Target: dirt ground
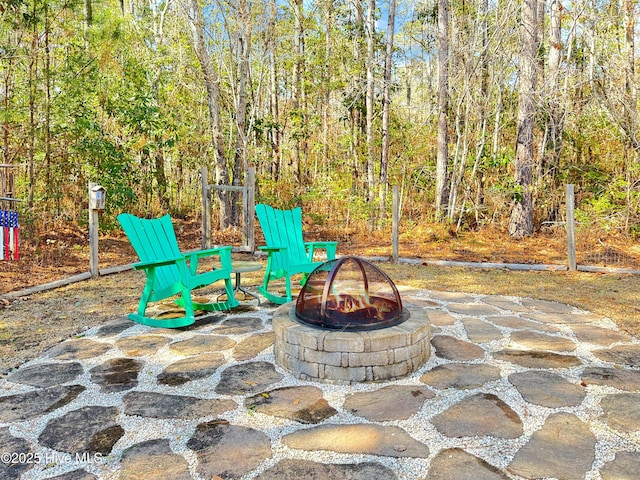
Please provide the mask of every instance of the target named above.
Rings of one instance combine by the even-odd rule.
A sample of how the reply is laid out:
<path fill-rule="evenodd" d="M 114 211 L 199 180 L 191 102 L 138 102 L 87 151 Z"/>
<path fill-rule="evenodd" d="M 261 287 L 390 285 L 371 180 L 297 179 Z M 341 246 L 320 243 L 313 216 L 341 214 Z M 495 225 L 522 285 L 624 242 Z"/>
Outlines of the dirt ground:
<path fill-rule="evenodd" d="M 22 246 L 19 261 L 0 260 L 0 376 L 61 341 L 80 334 L 83 330 L 119 318 L 135 310 L 144 281 L 144 273 L 131 270 L 73 284 L 44 292 L 3 300 L 2 295 L 89 271 L 88 239 L 82 232 L 49 232 Z M 520 272 L 501 269 L 436 267 L 425 265 L 394 265 L 384 262 L 379 264 L 396 283 L 426 289 L 524 296 L 567 303 L 612 318 L 624 331 L 640 336 L 640 307 L 637 300 L 640 289 L 640 275 L 620 273 L 551 272 Z M 505 232 L 490 230 L 460 234 L 439 226 L 426 226 L 401 233 L 399 251 L 401 257 L 428 260 L 453 260 L 471 262 L 566 264 L 565 238 L 562 232 L 548 231 L 521 241 L 512 240 Z M 619 268 L 640 269 L 640 245 L 622 238 L 609 236 L 605 239 L 586 231 L 579 239 L 578 264 Z M 346 231 L 307 225 L 306 240 L 334 239 L 339 241 L 338 254 L 388 257 L 391 253 L 390 233 Z M 124 236 L 100 237 L 100 269 L 135 262 L 136 256 Z M 201 243 L 200 229 L 194 223 L 175 222 L 181 250 L 197 249 Z M 240 245 L 240 235 L 236 230 L 217 233 L 212 243 Z M 256 285 L 261 281 L 261 272 L 243 276 L 243 284 Z M 234 259 L 249 259 L 248 254 L 234 254 Z M 256 246 L 263 242 L 257 230 Z"/>

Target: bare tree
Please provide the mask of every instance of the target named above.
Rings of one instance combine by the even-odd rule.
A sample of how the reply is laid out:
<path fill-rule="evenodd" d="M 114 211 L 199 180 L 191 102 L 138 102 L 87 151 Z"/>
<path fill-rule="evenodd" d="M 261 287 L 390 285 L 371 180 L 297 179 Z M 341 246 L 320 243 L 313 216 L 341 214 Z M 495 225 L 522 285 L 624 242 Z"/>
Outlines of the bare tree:
<path fill-rule="evenodd" d="M 515 238 L 521 238 L 533 234 L 533 204 L 532 187 L 533 141 L 535 114 L 535 107 L 537 52 L 538 39 L 536 14 L 538 0 L 522 0 L 521 15 L 521 50 L 519 62 L 518 108 L 516 146 L 514 173 L 514 203 L 511 213 L 508 230 L 510 235 Z"/>
<path fill-rule="evenodd" d="M 367 78 L 366 101 L 366 119 L 367 163 L 367 175 L 368 195 L 369 203 L 372 204 L 374 200 L 375 190 L 375 179 L 374 175 L 375 163 L 374 140 L 374 97 L 375 93 L 374 74 L 374 69 L 375 53 L 374 48 L 375 26 L 375 12 L 376 4 L 375 0 L 369 0 L 368 5 L 366 25 L 367 25 Z"/>
<path fill-rule="evenodd" d="M 292 82 L 293 94 L 292 102 L 297 130 L 295 133 L 295 145 L 293 155 L 293 165 L 294 174 L 300 186 L 302 183 L 302 177 L 301 152 L 302 148 L 301 141 L 301 129 L 303 128 L 302 109 L 302 74 L 304 50 L 303 36 L 304 32 L 303 11 L 303 0 L 294 0 L 294 12 L 295 22 L 294 45 L 293 76 Z"/>
<path fill-rule="evenodd" d="M 438 96 L 437 100 L 438 108 L 438 125 L 436 171 L 436 192 L 435 196 L 436 218 L 443 219 L 446 215 L 445 209 L 448 202 L 448 114 L 448 73 L 449 51 L 449 0 L 438 0 Z"/>
<path fill-rule="evenodd" d="M 226 160 L 222 130 L 222 123 L 220 103 L 220 78 L 213 66 L 211 57 L 206 47 L 203 14 L 198 0 L 188 0 L 186 7 L 187 15 L 192 31 L 192 39 L 195 52 L 200 64 L 207 93 L 208 106 L 210 119 L 210 132 L 214 156 L 215 168 L 215 183 L 221 185 L 229 184 L 229 173 Z M 220 203 L 220 227 L 225 228 L 231 225 L 231 208 L 229 196 L 222 191 L 218 192 Z"/>
<path fill-rule="evenodd" d="M 390 0 L 389 4 L 387 34 L 387 41 L 385 57 L 384 83 L 383 92 L 382 121 L 382 146 L 380 167 L 379 204 L 379 213 L 381 218 L 384 218 L 388 179 L 389 150 L 390 140 L 389 132 L 390 120 L 392 62 L 394 39 L 396 0 Z"/>

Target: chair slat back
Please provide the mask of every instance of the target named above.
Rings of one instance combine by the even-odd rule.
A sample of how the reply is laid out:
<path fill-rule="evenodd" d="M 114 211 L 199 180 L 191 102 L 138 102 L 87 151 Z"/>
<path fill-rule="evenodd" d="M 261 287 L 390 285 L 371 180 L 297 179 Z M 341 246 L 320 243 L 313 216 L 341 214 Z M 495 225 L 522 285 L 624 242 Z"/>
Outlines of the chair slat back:
<path fill-rule="evenodd" d="M 175 258 L 181 255 L 173 226 L 169 215 L 154 219 L 148 219 L 140 218 L 130 214 L 122 214 L 117 217 L 141 262 L 158 261 L 171 258 Z M 156 284 L 163 287 L 173 285 L 179 278 L 179 273 L 176 264 L 156 268 Z"/>
<path fill-rule="evenodd" d="M 304 264 L 309 262 L 303 238 L 302 219 L 302 212 L 300 206 L 290 210 L 280 210 L 264 204 L 258 204 L 255 208 L 258 219 L 265 237 L 265 242 L 267 246 L 284 246 L 289 247 L 282 253 L 278 254 L 274 254 L 272 261 L 274 270 L 282 268 L 286 269 L 288 265 Z"/>

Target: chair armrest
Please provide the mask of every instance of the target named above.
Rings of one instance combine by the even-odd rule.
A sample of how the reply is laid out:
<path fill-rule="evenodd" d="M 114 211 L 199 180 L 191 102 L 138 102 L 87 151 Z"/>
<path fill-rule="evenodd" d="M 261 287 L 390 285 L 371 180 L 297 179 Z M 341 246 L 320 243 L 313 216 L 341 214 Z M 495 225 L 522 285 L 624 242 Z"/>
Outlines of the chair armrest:
<path fill-rule="evenodd" d="M 333 260 L 335 257 L 338 241 L 315 241 L 313 242 L 305 242 L 305 247 L 307 247 L 309 251 L 309 258 L 312 262 L 314 253 L 316 249 L 325 249 L 326 253 L 327 260 Z"/>
<path fill-rule="evenodd" d="M 140 262 L 132 264 L 132 267 L 137 270 L 152 268 L 155 268 L 167 265 L 176 264 L 180 261 L 184 259 L 184 255 L 179 257 L 177 257 L 161 260 L 144 262 Z"/>
<path fill-rule="evenodd" d="M 333 246 L 338 246 L 336 245 L 340 242 L 334 241 L 315 241 L 311 242 L 305 242 L 306 247 L 307 246 L 311 246 L 315 248 L 329 248 Z"/>
<path fill-rule="evenodd" d="M 219 246 L 214 248 L 185 253 L 184 256 L 189 259 L 190 270 L 192 275 L 196 275 L 198 260 L 201 258 L 215 256 L 220 256 L 221 269 L 228 270 L 231 274 L 232 257 L 231 259 L 232 247 L 230 246 Z"/>
<path fill-rule="evenodd" d="M 227 252 L 231 253 L 233 247 L 229 246 L 220 246 L 212 248 L 203 250 L 192 251 L 188 252 L 184 252 L 185 256 L 201 258 L 209 256 L 218 255 L 223 255 Z"/>
<path fill-rule="evenodd" d="M 269 252 L 275 252 L 283 250 L 285 250 L 289 247 L 285 246 L 259 246 L 258 249 L 262 251 Z"/>

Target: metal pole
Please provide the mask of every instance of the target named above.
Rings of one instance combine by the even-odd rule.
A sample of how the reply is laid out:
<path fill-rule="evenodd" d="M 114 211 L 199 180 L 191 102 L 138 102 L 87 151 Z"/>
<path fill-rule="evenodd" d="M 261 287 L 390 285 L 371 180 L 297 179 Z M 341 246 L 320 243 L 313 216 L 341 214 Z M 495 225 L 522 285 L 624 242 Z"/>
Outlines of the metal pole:
<path fill-rule="evenodd" d="M 575 205 L 574 184 L 566 184 L 566 217 L 567 239 L 568 265 L 569 270 L 573 271 L 577 271 L 575 234 L 575 222 L 574 211 Z"/>

